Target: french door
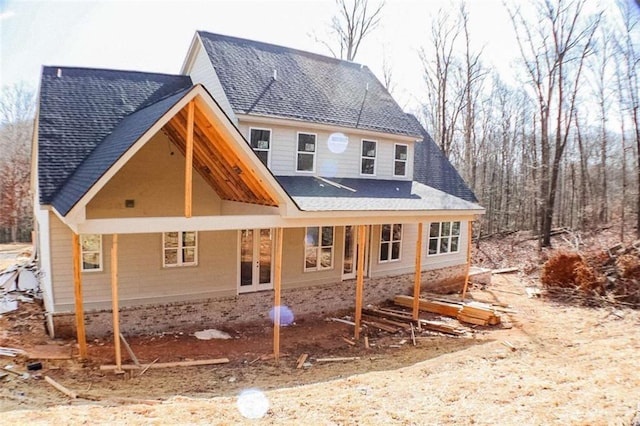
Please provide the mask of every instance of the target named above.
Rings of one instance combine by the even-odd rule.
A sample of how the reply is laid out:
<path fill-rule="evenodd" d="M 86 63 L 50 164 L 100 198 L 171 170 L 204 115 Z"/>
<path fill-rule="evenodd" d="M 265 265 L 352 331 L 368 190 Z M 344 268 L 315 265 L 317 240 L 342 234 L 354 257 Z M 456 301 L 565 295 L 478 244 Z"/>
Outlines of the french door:
<path fill-rule="evenodd" d="M 273 229 L 246 229 L 239 232 L 239 246 L 240 250 L 239 257 L 239 293 L 273 289 L 272 270 L 273 248 Z"/>

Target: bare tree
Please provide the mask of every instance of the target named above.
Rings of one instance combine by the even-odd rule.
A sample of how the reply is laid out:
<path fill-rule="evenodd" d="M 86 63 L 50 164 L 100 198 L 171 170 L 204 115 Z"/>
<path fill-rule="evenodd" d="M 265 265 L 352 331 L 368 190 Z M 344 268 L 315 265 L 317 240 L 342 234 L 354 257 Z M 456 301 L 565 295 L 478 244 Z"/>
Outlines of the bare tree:
<path fill-rule="evenodd" d="M 350 61 L 354 61 L 363 40 L 379 25 L 382 11 L 384 6 L 384 2 L 379 3 L 374 7 L 370 7 L 368 0 L 335 0 L 338 7 L 338 13 L 334 16 L 330 25 L 332 34 L 337 38 L 338 45 L 337 49 L 333 43 L 323 40 L 316 39 L 328 48 L 333 56 Z"/>
<path fill-rule="evenodd" d="M 0 229 L 9 230 L 9 237 L 11 241 L 17 241 L 20 234 L 26 234 L 30 231 L 32 215 L 31 208 L 31 200 L 29 196 L 30 176 L 31 142 L 33 127 L 34 101 L 34 92 L 23 85 L 16 85 L 3 88 L 0 94 Z"/>
<path fill-rule="evenodd" d="M 551 233 L 560 167 L 573 120 L 580 79 L 585 59 L 591 50 L 593 36 L 600 20 L 600 15 L 582 19 L 585 0 L 539 0 L 535 4 L 540 21 L 535 25 L 527 21 L 519 9 L 509 11 L 530 85 L 538 104 L 539 113 L 541 157 L 540 171 L 541 219 L 541 247 L 551 246 Z"/>

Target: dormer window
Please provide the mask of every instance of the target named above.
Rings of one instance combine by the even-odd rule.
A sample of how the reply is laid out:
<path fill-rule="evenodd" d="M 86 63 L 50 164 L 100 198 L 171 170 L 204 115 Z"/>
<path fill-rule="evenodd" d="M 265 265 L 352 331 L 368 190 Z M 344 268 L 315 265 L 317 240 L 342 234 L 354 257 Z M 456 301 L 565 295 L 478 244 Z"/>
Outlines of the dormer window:
<path fill-rule="evenodd" d="M 298 132 L 297 151 L 297 163 L 296 170 L 302 172 L 315 172 L 316 137 L 317 136 L 314 134 Z"/>
<path fill-rule="evenodd" d="M 376 169 L 376 162 L 377 142 L 369 140 L 362 140 L 361 163 L 361 175 L 375 175 Z"/>
<path fill-rule="evenodd" d="M 407 172 L 408 145 L 404 144 L 394 144 L 394 176 L 406 176 Z"/>
<path fill-rule="evenodd" d="M 250 143 L 252 148 L 256 153 L 264 165 L 268 167 L 269 166 L 269 162 L 271 143 L 271 129 L 250 128 Z"/>

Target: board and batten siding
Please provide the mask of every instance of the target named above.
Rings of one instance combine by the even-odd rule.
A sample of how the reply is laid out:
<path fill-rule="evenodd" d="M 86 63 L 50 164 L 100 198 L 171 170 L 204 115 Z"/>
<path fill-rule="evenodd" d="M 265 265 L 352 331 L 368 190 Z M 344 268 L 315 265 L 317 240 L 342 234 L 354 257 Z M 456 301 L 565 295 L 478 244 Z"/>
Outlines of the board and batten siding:
<path fill-rule="evenodd" d="M 237 119 L 233 110 L 228 100 L 213 66 L 201 41 L 196 42 L 196 51 L 194 59 L 188 74 L 191 77 L 193 84 L 202 84 L 216 101 L 231 120 L 237 124 Z"/>
<path fill-rule="evenodd" d="M 160 132 L 148 141 L 109 181 L 86 206 L 86 215 L 88 219 L 102 218 L 184 216 L 184 195 L 185 157 L 170 141 L 167 136 Z M 193 175 L 193 216 L 218 215 L 221 210 L 221 199 L 202 177 L 197 171 Z M 125 207 L 125 200 L 133 200 L 135 206 L 131 208 Z"/>
<path fill-rule="evenodd" d="M 243 119 L 239 124 L 240 131 L 246 139 L 250 140 L 250 128 L 271 129 L 272 135 L 269 166 L 274 175 L 308 175 L 315 175 L 329 178 L 333 177 L 348 178 L 366 178 L 390 180 L 411 180 L 413 176 L 413 143 L 408 143 L 388 138 L 375 138 L 352 132 L 347 132 L 343 129 L 336 129 L 335 132 L 342 132 L 349 138 L 348 145 L 343 153 L 335 153 L 330 150 L 328 144 L 328 138 L 334 131 L 306 127 L 302 121 L 299 126 L 287 126 L 280 124 L 253 123 Z M 313 173 L 296 171 L 297 151 L 297 136 L 299 132 L 316 134 L 316 144 L 315 169 Z M 360 175 L 361 146 L 363 139 L 377 141 L 376 175 Z M 406 164 L 407 170 L 405 177 L 398 177 L 393 175 L 394 159 L 394 143 L 406 144 L 408 148 L 407 153 L 408 160 Z"/>

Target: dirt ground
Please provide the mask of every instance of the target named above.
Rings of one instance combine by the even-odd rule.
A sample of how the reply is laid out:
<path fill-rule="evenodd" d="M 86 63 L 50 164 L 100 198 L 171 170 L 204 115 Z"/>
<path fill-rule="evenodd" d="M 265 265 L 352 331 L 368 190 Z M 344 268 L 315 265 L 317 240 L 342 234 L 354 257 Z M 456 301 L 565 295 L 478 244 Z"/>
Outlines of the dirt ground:
<path fill-rule="evenodd" d="M 127 340 L 142 363 L 226 357 L 231 361 L 223 365 L 158 369 L 122 375 L 101 371 L 99 365 L 113 362 L 113 346 L 109 340 L 89 342 L 90 362 L 82 363 L 76 360 L 43 361 L 44 369 L 32 372 L 28 380 L 11 374 L 0 381 L 0 408 L 3 424 L 64 424 L 91 423 L 133 424 L 358 424 L 574 424 L 579 425 L 630 424 L 640 408 L 640 358 L 640 312 L 628 309 L 579 307 L 527 296 L 524 287 L 537 285 L 534 279 L 516 274 L 494 275 L 491 287 L 471 289 L 472 297 L 509 304 L 516 313 L 503 316 L 507 326 L 475 327 L 470 337 L 450 337 L 423 332 L 413 347 L 410 336 L 384 333 L 370 337 L 371 348 L 366 349 L 362 341 L 353 347 L 342 339 L 353 335 L 353 327 L 319 318 L 306 318 L 282 330 L 281 343 L 285 355 L 277 366 L 272 359 L 260 359 L 272 351 L 272 328 L 262 323 L 227 330 L 234 338 L 229 340 L 197 340 L 188 329 L 179 334 L 132 337 Z M 72 341 L 50 341 L 45 334 L 37 304 L 22 303 L 20 310 L 0 317 L 0 346 L 26 348 L 40 344 L 56 344 L 76 352 Z M 41 379 L 46 375 L 87 398 L 70 399 Z M 16 371 L 25 372 L 26 359 L 0 357 L 1 366 L 14 364 Z M 322 363 L 315 360 L 321 357 L 360 357 L 353 361 Z M 296 369 L 299 354 L 309 353 L 308 367 Z M 483 247 L 491 257 L 500 250 Z M 130 361 L 123 348 L 124 362 Z"/>

